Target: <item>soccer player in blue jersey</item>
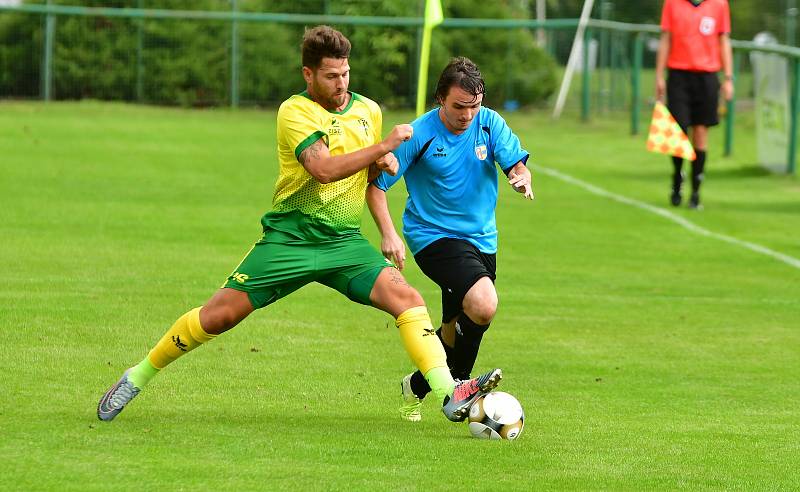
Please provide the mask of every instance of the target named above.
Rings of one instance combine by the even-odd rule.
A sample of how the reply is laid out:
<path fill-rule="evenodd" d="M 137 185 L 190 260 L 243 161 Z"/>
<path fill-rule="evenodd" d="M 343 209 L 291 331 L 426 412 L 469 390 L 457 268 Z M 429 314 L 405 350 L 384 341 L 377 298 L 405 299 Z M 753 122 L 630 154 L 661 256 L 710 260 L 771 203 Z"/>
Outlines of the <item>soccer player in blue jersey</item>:
<path fill-rule="evenodd" d="M 485 88 L 481 73 L 476 65 L 467 58 L 459 57 L 450 61 L 438 80 L 435 96 L 439 106 L 412 122 L 413 137 L 395 150 L 400 168 L 394 177 L 382 172 L 367 189 L 367 202 L 382 236 L 381 252 L 402 269 L 405 259 L 405 246 L 395 230 L 388 208 L 385 192 L 403 176 L 409 194 L 403 217 L 403 233 L 420 269 L 442 289 L 442 324 L 436 333 L 442 341 L 447 355 L 448 365 L 454 378 L 468 380 L 476 359 L 481 341 L 496 312 L 498 299 L 494 284 L 496 268 L 497 236 L 495 213 L 498 190 L 497 164 L 507 177 L 509 184 L 526 198 L 532 199 L 531 174 L 526 165 L 529 155 L 501 116 L 493 110 L 482 106 Z M 431 388 L 418 370 L 402 379 L 403 402 L 400 411 L 403 419 L 419 422 L 421 402 Z"/>

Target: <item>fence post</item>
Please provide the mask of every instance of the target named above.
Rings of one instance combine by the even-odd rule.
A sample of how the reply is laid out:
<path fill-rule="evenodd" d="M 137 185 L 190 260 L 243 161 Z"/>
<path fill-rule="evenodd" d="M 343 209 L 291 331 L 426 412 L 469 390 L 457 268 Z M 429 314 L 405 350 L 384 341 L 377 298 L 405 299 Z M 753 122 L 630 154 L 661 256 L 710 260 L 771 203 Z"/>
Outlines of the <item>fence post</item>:
<path fill-rule="evenodd" d="M 582 42 L 583 46 L 582 55 L 582 64 L 583 68 L 582 79 L 582 96 L 581 113 L 582 121 L 587 122 L 589 121 L 590 108 L 590 86 L 591 82 L 590 73 L 590 64 L 589 60 L 590 56 L 590 49 L 591 30 L 586 28 Z"/>
<path fill-rule="evenodd" d="M 143 16 L 137 19 L 137 41 L 136 64 L 136 96 L 137 102 L 143 102 L 143 28 L 145 20 Z M 143 6 L 143 0 L 137 0 L 137 7 L 140 11 Z"/>
<path fill-rule="evenodd" d="M 726 102 L 725 134 L 724 149 L 724 156 L 729 156 L 732 154 L 734 127 L 734 119 L 736 94 L 735 83 L 738 77 L 738 73 L 741 60 L 741 52 L 737 49 L 734 53 L 733 62 L 733 73 L 732 82 L 734 85 L 734 93 L 732 99 Z"/>
<path fill-rule="evenodd" d="M 610 66 L 609 87 L 609 101 L 608 105 L 609 109 L 617 109 L 618 99 L 616 96 L 618 84 L 617 81 L 619 65 L 618 47 L 620 38 L 620 34 L 616 31 L 611 31 L 610 38 L 610 45 L 609 62 Z"/>
<path fill-rule="evenodd" d="M 598 45 L 596 63 L 596 77 L 598 85 L 597 97 L 595 99 L 597 106 L 601 112 L 605 112 L 609 99 L 607 91 L 606 77 L 609 72 L 608 67 L 607 49 L 609 42 L 609 30 L 605 28 L 600 28 L 598 35 Z M 600 5 L 600 19 L 606 22 L 609 18 L 610 2 L 606 1 L 602 1 Z"/>
<path fill-rule="evenodd" d="M 787 163 L 787 173 L 792 174 L 795 172 L 795 168 L 797 139 L 798 113 L 800 102 L 800 59 L 797 57 L 793 57 L 792 62 L 794 75 L 793 80 L 791 100 L 791 107 L 790 130 Z"/>
<path fill-rule="evenodd" d="M 238 0 L 231 0 L 233 16 L 231 30 L 231 60 L 230 103 L 232 108 L 235 108 L 239 106 L 239 62 L 238 57 L 239 53 L 238 44 L 238 22 L 235 16 L 238 11 Z"/>
<path fill-rule="evenodd" d="M 50 101 L 52 97 L 52 70 L 53 48 L 56 18 L 53 14 L 48 12 L 45 18 L 45 27 L 44 40 L 43 61 L 41 85 L 42 85 L 41 91 L 43 100 Z M 47 4 L 48 8 L 52 4 L 52 0 L 48 0 Z"/>
<path fill-rule="evenodd" d="M 786 33 L 786 44 L 790 46 L 796 46 L 796 33 L 798 10 L 796 6 L 796 0 L 787 0 L 786 19 L 785 27 Z"/>
<path fill-rule="evenodd" d="M 631 135 L 638 135 L 639 131 L 639 123 L 641 107 L 640 90 L 640 81 L 643 57 L 643 40 L 644 36 L 642 32 L 637 32 L 634 37 L 633 61 L 631 75 Z"/>

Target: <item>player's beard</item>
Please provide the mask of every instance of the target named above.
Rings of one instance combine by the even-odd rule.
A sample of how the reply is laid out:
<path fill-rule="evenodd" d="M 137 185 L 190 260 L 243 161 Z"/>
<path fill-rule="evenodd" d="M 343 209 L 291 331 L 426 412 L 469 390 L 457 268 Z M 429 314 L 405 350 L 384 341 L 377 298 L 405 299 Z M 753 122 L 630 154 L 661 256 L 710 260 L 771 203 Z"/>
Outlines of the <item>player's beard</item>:
<path fill-rule="evenodd" d="M 345 89 L 340 92 L 335 92 L 330 98 L 333 104 L 334 108 L 338 109 L 342 107 L 347 101 L 347 90 Z"/>
<path fill-rule="evenodd" d="M 334 89 L 331 91 L 326 91 L 325 89 L 318 87 L 316 91 L 317 96 L 322 100 L 318 101 L 327 109 L 332 110 L 338 110 L 346 103 L 348 95 L 346 89 L 341 91 Z"/>
<path fill-rule="evenodd" d="M 469 120 L 463 121 L 456 116 L 452 117 L 453 115 L 449 113 L 446 109 L 443 109 L 444 113 L 444 117 L 447 121 L 448 125 L 455 131 L 462 132 L 467 130 L 470 126 L 474 118 Z"/>

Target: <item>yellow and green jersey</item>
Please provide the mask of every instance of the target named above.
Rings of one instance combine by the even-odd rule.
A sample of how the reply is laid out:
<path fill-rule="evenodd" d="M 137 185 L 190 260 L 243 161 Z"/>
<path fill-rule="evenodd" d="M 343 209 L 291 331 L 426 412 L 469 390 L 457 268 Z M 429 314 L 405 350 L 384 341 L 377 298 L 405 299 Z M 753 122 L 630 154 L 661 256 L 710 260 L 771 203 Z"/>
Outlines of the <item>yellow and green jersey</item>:
<path fill-rule="evenodd" d="M 338 112 L 327 110 L 311 99 L 306 91 L 284 101 L 278 110 L 277 123 L 278 158 L 280 167 L 273 200 L 273 209 L 262 217 L 263 230 L 273 229 L 282 231 L 302 239 L 317 241 L 358 231 L 364 206 L 368 170 L 364 169 L 349 177 L 332 183 L 321 184 L 297 160 L 302 151 L 321 138 L 327 146 L 332 156 L 353 152 L 381 141 L 382 125 L 382 115 L 379 106 L 372 100 L 351 92 L 351 100 L 343 110 Z"/>

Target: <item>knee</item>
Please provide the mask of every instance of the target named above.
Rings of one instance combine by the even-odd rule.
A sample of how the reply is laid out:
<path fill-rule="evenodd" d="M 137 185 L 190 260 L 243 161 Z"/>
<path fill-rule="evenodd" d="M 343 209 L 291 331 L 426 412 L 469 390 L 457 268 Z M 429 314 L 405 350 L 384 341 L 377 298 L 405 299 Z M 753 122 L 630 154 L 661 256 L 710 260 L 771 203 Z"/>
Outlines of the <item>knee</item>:
<path fill-rule="evenodd" d="M 424 300 L 417 290 L 413 288 L 408 289 L 404 289 L 399 295 L 398 301 L 407 309 L 420 306 L 425 306 Z"/>
<path fill-rule="evenodd" d="M 239 318 L 235 312 L 228 306 L 216 304 L 218 305 L 207 305 L 201 308 L 200 317 L 201 326 L 204 331 L 210 334 L 219 334 L 232 328 L 238 323 Z"/>
<path fill-rule="evenodd" d="M 479 325 L 487 325 L 491 323 L 496 313 L 498 302 L 496 296 L 490 296 L 473 301 L 466 306 L 465 307 L 465 312 L 473 322 Z"/>

